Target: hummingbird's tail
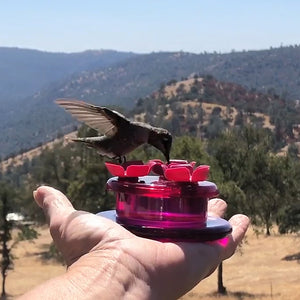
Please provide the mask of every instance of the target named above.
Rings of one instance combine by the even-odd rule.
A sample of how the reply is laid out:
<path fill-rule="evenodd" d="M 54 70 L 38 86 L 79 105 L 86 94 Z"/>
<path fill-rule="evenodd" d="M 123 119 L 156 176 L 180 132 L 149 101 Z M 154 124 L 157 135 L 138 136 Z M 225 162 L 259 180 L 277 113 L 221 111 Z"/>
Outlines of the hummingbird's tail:
<path fill-rule="evenodd" d="M 90 147 L 94 147 L 95 140 L 94 142 L 93 139 L 89 138 L 72 138 L 70 139 L 74 142 L 80 142 L 85 144 Z"/>
<path fill-rule="evenodd" d="M 72 141 L 77 142 L 84 143 L 87 147 L 96 149 L 98 153 L 102 156 L 105 156 L 110 158 L 114 158 L 121 159 L 121 156 L 117 154 L 110 148 L 111 144 L 111 140 L 105 136 L 98 136 L 96 137 L 90 137 L 76 138 L 72 138 Z"/>
<path fill-rule="evenodd" d="M 85 138 L 71 138 L 72 141 L 77 142 L 83 142 L 87 139 Z"/>

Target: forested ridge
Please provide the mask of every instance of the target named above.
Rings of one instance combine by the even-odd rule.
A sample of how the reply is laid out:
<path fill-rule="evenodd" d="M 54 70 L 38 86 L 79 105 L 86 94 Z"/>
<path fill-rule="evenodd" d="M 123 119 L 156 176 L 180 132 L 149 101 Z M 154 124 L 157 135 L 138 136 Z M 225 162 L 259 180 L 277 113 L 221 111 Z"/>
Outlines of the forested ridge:
<path fill-rule="evenodd" d="M 245 88 L 240 85 L 233 83 L 220 81 L 210 75 L 202 77 L 196 74 L 181 81 L 171 80 L 166 84 L 161 85 L 160 89 L 147 97 L 138 99 L 136 106 L 132 112 L 138 120 L 161 125 L 169 129 L 173 134 L 178 136 L 187 134 L 199 137 L 203 139 L 210 139 L 218 136 L 222 131 L 236 127 L 240 128 L 249 124 L 257 128 L 264 128 L 269 131 L 274 141 L 274 150 L 277 151 L 284 147 L 293 147 L 297 152 L 299 139 L 298 127 L 300 123 L 300 109 L 299 104 L 295 101 L 288 101 L 272 91 L 268 93 L 264 93 Z"/>
<path fill-rule="evenodd" d="M 274 48 L 266 50 L 223 53 L 202 53 L 198 54 L 181 52 L 161 52 L 138 55 L 131 53 L 120 53 L 111 51 L 89 51 L 79 54 L 51 54 L 19 49 L 2 49 L 3 65 L 3 79 L 0 84 L 0 155 L 1 159 L 24 151 L 51 140 L 61 134 L 73 130 L 72 119 L 59 110 L 53 102 L 57 98 L 65 97 L 79 98 L 99 105 L 118 106 L 127 110 L 134 108 L 136 100 L 145 97 L 158 89 L 161 84 L 166 84 L 172 79 L 179 81 L 193 74 L 197 74 L 202 77 L 211 74 L 216 80 L 237 84 L 253 93 L 263 93 L 269 95 L 276 95 L 285 102 L 289 101 L 293 102 L 300 99 L 299 65 L 300 57 L 300 48 L 298 44 L 286 47 Z M 26 63 L 18 62 L 22 57 L 26 57 Z M 277 117 L 285 122 L 282 116 Z M 255 107 L 260 108 L 260 102 Z M 248 103 L 241 104 L 247 107 Z"/>

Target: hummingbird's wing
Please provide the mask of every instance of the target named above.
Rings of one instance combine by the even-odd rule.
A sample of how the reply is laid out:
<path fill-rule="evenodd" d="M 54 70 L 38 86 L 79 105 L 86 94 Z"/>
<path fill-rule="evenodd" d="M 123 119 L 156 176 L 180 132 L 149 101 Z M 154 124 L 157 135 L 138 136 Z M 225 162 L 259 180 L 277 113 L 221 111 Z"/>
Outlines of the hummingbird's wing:
<path fill-rule="evenodd" d="M 78 120 L 97 130 L 100 134 L 108 136 L 112 136 L 116 134 L 119 128 L 127 125 L 131 122 L 127 119 L 121 114 L 117 112 L 104 107 L 101 107 L 86 103 L 82 101 L 71 99 L 57 99 L 55 102 L 69 112 Z"/>

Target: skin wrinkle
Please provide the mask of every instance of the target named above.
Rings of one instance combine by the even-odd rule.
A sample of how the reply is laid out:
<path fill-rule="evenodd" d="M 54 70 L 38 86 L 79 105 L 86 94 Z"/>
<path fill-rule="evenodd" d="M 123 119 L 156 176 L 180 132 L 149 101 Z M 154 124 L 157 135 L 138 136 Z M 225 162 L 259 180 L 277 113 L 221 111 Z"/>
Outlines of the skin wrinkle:
<path fill-rule="evenodd" d="M 105 230 L 102 236 L 101 243 L 101 244 L 105 245 L 108 243 L 112 243 L 117 241 L 121 245 L 124 240 L 130 239 L 134 236 L 129 232 L 127 232 L 124 228 L 124 234 L 126 231 L 126 237 L 122 237 L 120 240 L 120 234 L 118 229 L 117 231 L 114 225 L 116 224 L 111 224 L 111 226 L 106 229 Z"/>
<path fill-rule="evenodd" d="M 105 249 L 113 252 L 116 248 L 121 250 L 122 255 L 121 258 L 123 258 L 117 262 L 121 263 L 130 273 L 130 278 L 135 279 L 127 283 L 127 289 L 128 295 L 132 293 L 131 289 L 133 288 L 138 291 L 138 289 L 134 283 L 143 284 L 143 290 L 147 289 L 150 294 L 150 285 L 149 278 L 151 277 L 149 273 L 152 273 L 148 270 L 150 270 L 149 265 L 145 265 L 144 261 L 140 260 L 138 256 L 134 256 L 130 251 L 127 251 L 127 245 L 132 244 L 130 243 L 135 241 L 132 238 L 131 233 L 129 237 L 124 239 L 108 242 L 106 239 L 105 243 L 107 243 Z M 143 243 L 144 238 L 139 238 L 139 242 Z M 137 299 L 143 299 L 140 297 L 146 295 L 138 295 Z M 132 269 L 132 266 L 135 266 L 135 269 Z M 154 243 L 157 241 L 151 241 Z M 124 279 L 123 282 L 124 284 Z"/>
<path fill-rule="evenodd" d="M 124 260 L 121 262 L 124 268 L 128 271 L 130 275 L 127 280 L 124 286 L 125 295 L 126 294 L 132 295 L 133 291 L 135 294 L 139 289 L 136 287 L 141 285 L 145 286 L 146 284 L 145 283 L 149 281 L 144 278 L 148 278 L 145 266 L 142 265 L 141 262 L 125 251 L 123 251 L 124 256 L 125 254 Z M 137 266 L 133 269 L 132 270 L 132 266 Z M 137 260 L 138 264 L 136 265 L 135 263 Z M 119 280 L 124 284 L 124 279 L 123 281 Z M 136 299 L 141 299 L 140 297 Z"/>
<path fill-rule="evenodd" d="M 71 276 L 67 276 L 67 278 L 68 282 L 72 285 L 70 286 L 74 288 L 73 289 L 78 291 L 81 295 L 84 295 L 85 293 L 86 288 L 85 288 L 82 286 L 78 284 L 76 280 L 73 279 L 75 278 Z M 81 271 L 80 273 L 76 274 L 76 279 L 78 275 L 82 275 Z M 84 281 L 83 282 L 84 284 Z"/>
<path fill-rule="evenodd" d="M 125 255 L 125 260 L 127 260 L 129 258 L 137 262 L 139 267 L 139 271 L 134 273 L 141 274 L 147 274 L 146 267 L 142 260 L 140 260 L 137 256 L 135 257 L 128 251 L 126 246 L 123 246 L 131 243 L 131 239 L 133 243 L 134 241 L 130 238 L 125 238 L 127 239 L 118 240 L 110 242 L 111 247 L 107 247 L 107 246 L 104 248 L 109 250 L 109 248 L 116 249 L 120 249 L 121 253 Z M 130 263 L 129 266 L 134 265 L 134 263 Z M 126 243 L 123 242 L 126 241 Z"/>
<path fill-rule="evenodd" d="M 68 218 L 67 218 L 61 223 L 57 226 L 53 224 L 50 224 L 50 232 L 53 238 L 56 242 L 59 248 L 61 248 L 60 243 L 68 242 L 68 239 L 72 241 L 72 236 L 69 236 L 69 238 L 66 238 L 66 232 L 68 232 L 68 227 L 72 225 L 71 224 L 72 220 L 79 214 L 75 211 L 70 214 Z M 73 251 L 70 251 L 69 259 L 67 261 L 67 266 L 68 266 L 75 262 L 82 254 L 83 253 L 79 253 L 79 254 L 75 256 L 70 253 Z M 69 249 L 72 249 L 71 245 Z"/>
<path fill-rule="evenodd" d="M 122 250 L 126 253 L 127 253 L 137 261 L 140 267 L 142 267 L 143 273 L 146 274 L 146 277 L 144 278 L 150 285 L 149 278 L 153 277 L 151 276 L 151 272 L 153 274 L 156 272 L 157 268 L 150 268 L 153 266 L 158 264 L 155 262 L 161 261 L 161 257 L 160 255 L 160 259 L 158 259 L 159 255 L 158 254 L 157 247 L 153 247 L 154 250 L 155 248 L 155 260 L 151 259 L 152 263 L 150 264 L 147 262 L 139 258 L 139 255 L 134 255 L 130 254 L 132 251 L 133 250 L 129 251 L 127 250 L 127 246 L 128 244 L 130 249 L 130 244 L 126 243 L 125 245 L 123 242 L 122 246 Z M 138 238 L 138 242 L 140 242 L 142 246 L 143 246 L 145 238 Z M 152 243 L 160 243 L 160 242 L 153 240 L 149 241 L 148 239 L 147 242 L 147 243 L 151 242 Z M 162 253 L 162 255 L 167 255 L 164 253 Z M 146 251 L 147 250 L 146 245 L 145 250 Z"/>
<path fill-rule="evenodd" d="M 111 273 L 111 276 L 118 280 L 119 283 L 123 290 L 124 295 L 128 294 L 132 296 L 132 291 L 138 290 L 137 286 L 144 285 L 145 287 L 145 279 L 147 273 L 144 266 L 138 261 L 138 268 L 132 269 L 132 266 L 136 266 L 136 259 L 129 253 L 122 249 L 118 249 L 112 246 L 111 252 L 108 248 L 105 250 L 113 254 L 113 258 L 110 257 L 116 267 L 113 273 Z M 137 299 L 141 299 L 139 296 Z M 118 252 L 118 255 L 115 254 Z"/>
<path fill-rule="evenodd" d="M 76 223 L 76 227 L 85 226 L 83 227 L 88 227 L 92 224 L 95 225 L 95 230 L 98 228 L 98 222 L 95 222 L 95 224 L 91 222 L 86 222 L 85 218 L 81 218 L 85 215 L 86 215 L 89 221 L 90 217 L 90 214 L 85 212 L 77 211 L 79 212 L 75 211 L 66 219 L 66 221 L 62 223 L 59 229 L 50 227 L 50 232 L 54 231 L 53 236 L 59 235 L 62 238 L 58 238 L 58 241 L 61 240 L 68 243 L 68 240 L 70 240 L 74 242 L 72 243 L 75 243 L 79 240 L 83 240 L 86 238 L 80 236 L 79 232 L 73 230 L 73 234 L 72 234 L 69 233 L 70 232 L 69 227 L 72 226 L 72 222 L 78 217 L 80 217 L 80 222 Z M 76 256 L 72 255 L 72 251 L 71 250 L 68 256 L 71 257 L 71 261 L 70 258 L 67 264 L 69 265 L 75 262 L 82 254 L 86 252 L 87 248 L 89 252 L 90 252 L 99 247 L 99 244 L 94 245 L 90 245 L 88 248 L 86 243 L 82 243 L 83 247 L 82 252 L 77 254 Z M 92 235 L 97 233 L 96 231 L 91 235 L 89 235 L 86 239 L 88 241 L 91 239 Z M 65 232 L 68 232 L 68 233 L 68 238 L 69 239 L 65 238 Z M 74 238 L 73 240 L 73 235 L 78 239 L 76 241 Z M 78 247 L 77 249 L 73 249 L 77 252 L 78 252 Z M 106 233 L 104 232 L 103 236 L 105 237 Z M 107 231 L 109 232 L 110 228 Z M 95 219 L 95 221 L 99 220 Z M 69 248 L 72 249 L 72 247 Z"/>
<path fill-rule="evenodd" d="M 119 267 L 118 264 L 119 263 L 116 259 L 112 259 L 111 254 L 103 255 L 107 253 L 103 253 L 93 253 L 91 257 L 87 255 L 82 256 L 78 261 L 80 264 L 80 268 L 77 268 L 77 262 L 68 269 L 71 271 L 76 277 L 78 273 L 82 273 L 82 277 L 80 281 L 80 285 L 88 279 L 88 284 L 86 288 L 88 290 L 83 290 L 85 296 L 90 291 L 91 287 L 97 290 L 101 285 L 102 290 L 105 291 L 110 287 L 111 280 L 117 273 Z M 104 258 L 105 263 L 101 263 L 101 265 L 90 264 L 89 261 L 94 261 L 95 257 L 100 259 Z M 119 282 L 118 290 L 122 289 L 122 282 Z M 114 288 L 118 288 L 115 285 Z"/>
<path fill-rule="evenodd" d="M 145 279 L 149 277 L 147 275 L 146 268 L 141 261 L 135 258 L 122 247 L 123 241 L 126 239 L 122 239 L 122 241 L 117 240 L 105 241 L 105 248 L 100 249 L 98 244 L 91 251 L 93 254 L 98 253 L 97 257 L 103 258 L 108 261 L 112 261 L 114 266 L 123 266 L 124 269 L 120 271 L 120 270 L 115 267 L 114 270 L 101 267 L 103 273 L 107 279 L 109 285 L 109 279 L 115 277 L 119 282 L 121 287 L 122 283 L 124 286 L 124 295 L 127 293 L 132 295 L 132 289 L 137 289 L 136 284 L 138 281 L 140 286 L 142 283 L 145 287 L 145 282 L 150 281 Z M 135 260 L 138 262 L 138 270 L 132 270 L 131 266 L 136 266 Z M 124 285 L 124 273 L 128 275 L 125 278 L 128 278 Z M 123 274 L 122 277 L 119 278 L 119 274 Z M 110 233 L 107 235 L 111 238 Z M 137 299 L 141 299 L 139 296 Z M 108 286 L 103 286 L 104 287 L 110 287 Z M 147 289 L 149 290 L 149 285 Z M 107 231 L 110 232 L 110 230 Z M 130 241 L 130 239 L 127 240 Z M 95 257 L 95 255 L 92 256 Z"/>

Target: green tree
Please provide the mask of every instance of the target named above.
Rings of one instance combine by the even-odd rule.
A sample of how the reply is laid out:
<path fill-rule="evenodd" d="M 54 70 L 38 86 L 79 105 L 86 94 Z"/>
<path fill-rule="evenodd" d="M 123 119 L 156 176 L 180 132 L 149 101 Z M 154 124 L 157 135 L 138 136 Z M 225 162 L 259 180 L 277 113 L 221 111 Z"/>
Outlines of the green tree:
<path fill-rule="evenodd" d="M 100 163 L 91 163 L 89 164 L 79 171 L 75 179 L 70 184 L 67 189 L 67 193 L 70 199 L 72 199 L 73 204 L 77 209 L 86 210 L 93 213 L 96 213 L 102 210 L 112 209 L 114 206 L 114 199 L 112 195 L 106 191 L 106 183 L 110 175 L 106 169 L 102 160 Z"/>
<path fill-rule="evenodd" d="M 295 170 L 293 171 L 293 161 L 288 157 L 283 157 L 275 156 L 272 151 L 273 147 L 272 137 L 268 131 L 251 127 L 246 127 L 241 129 L 223 133 L 220 137 L 210 142 L 209 148 L 210 154 L 214 156 L 223 173 L 224 177 L 222 183 L 223 187 L 222 192 L 228 195 L 227 200 L 229 204 L 229 212 L 231 209 L 230 201 L 235 208 L 233 211 L 237 208 L 241 211 L 251 216 L 253 225 L 264 225 L 269 236 L 271 226 L 278 218 L 278 212 L 297 195 L 299 189 L 297 182 L 294 178 L 299 178 Z M 237 204 L 235 194 L 238 194 L 241 198 L 239 207 Z M 290 176 L 292 171 L 294 172 L 295 176 Z"/>
<path fill-rule="evenodd" d="M 8 214 L 13 212 L 15 194 L 13 186 L 4 181 L 0 181 L 0 210 L 1 214 L 0 225 L 1 249 L 0 247 L 1 259 L 1 264 L 2 286 L 1 299 L 6 299 L 6 295 L 7 296 L 5 287 L 6 283 L 6 279 L 8 274 L 8 270 L 13 267 L 13 262 L 14 258 L 11 252 L 20 240 L 27 239 L 33 239 L 37 237 L 37 232 L 29 226 L 25 224 L 19 224 L 18 229 L 18 234 L 16 238 L 12 239 L 12 230 L 14 227 L 14 221 L 8 219 Z"/>
<path fill-rule="evenodd" d="M 211 114 L 210 118 L 209 123 L 207 126 L 206 133 L 207 138 L 210 139 L 216 138 L 226 127 L 224 121 L 217 115 Z"/>
<path fill-rule="evenodd" d="M 183 137 L 178 137 L 174 140 L 172 148 L 171 157 L 174 159 L 184 159 L 190 161 L 195 161 L 199 163 L 206 164 L 208 164 L 209 160 L 209 156 L 205 150 L 204 145 L 199 138 L 188 136 L 181 136 Z"/>
<path fill-rule="evenodd" d="M 2 283 L 2 287 L 1 298 L 5 299 L 6 295 L 5 285 L 6 283 L 7 271 L 12 264 L 11 248 L 9 248 L 8 243 L 12 238 L 11 235 L 12 223 L 8 221 L 7 217 L 9 210 L 9 198 L 12 193 L 10 188 L 3 182 L 0 182 L 0 189 L 1 211 L 1 224 L 0 228 L 1 236 L 1 267 Z"/>
<path fill-rule="evenodd" d="M 300 203 L 299 198 L 297 198 L 295 203 L 290 204 L 283 208 L 283 209 L 279 214 L 278 219 L 279 227 L 279 231 L 281 234 L 288 233 L 299 233 L 300 229 Z"/>

